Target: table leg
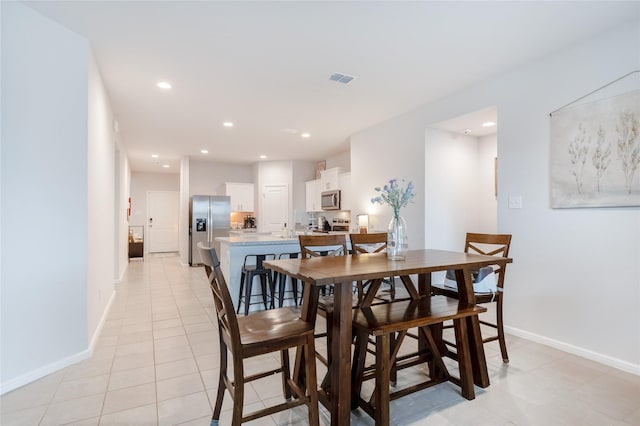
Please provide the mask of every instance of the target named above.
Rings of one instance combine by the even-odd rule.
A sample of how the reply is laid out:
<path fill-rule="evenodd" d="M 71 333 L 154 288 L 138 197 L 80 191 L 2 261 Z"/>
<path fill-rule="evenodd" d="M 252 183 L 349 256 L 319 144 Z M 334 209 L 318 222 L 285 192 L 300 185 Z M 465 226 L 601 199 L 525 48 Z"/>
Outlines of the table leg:
<path fill-rule="evenodd" d="M 421 297 L 431 297 L 431 283 L 432 285 L 431 277 L 431 273 L 424 274 L 418 274 L 418 292 Z M 418 333 L 418 349 L 419 353 L 425 353 L 428 347 L 421 333 Z M 439 337 L 442 338 L 442 332 L 440 331 Z M 431 366 L 430 369 L 431 372 Z"/>
<path fill-rule="evenodd" d="M 484 388 L 489 387 L 489 379 L 481 332 L 480 328 L 479 317 L 475 315 L 467 318 L 467 329 L 470 355 L 473 372 L 474 383 L 478 386 Z M 461 269 L 455 271 L 458 288 L 459 302 L 470 305 L 476 305 L 471 270 L 467 268 Z"/>
<path fill-rule="evenodd" d="M 473 377 L 474 383 L 478 386 L 482 388 L 488 387 L 490 383 L 484 350 L 478 314 L 467 318 L 467 330 Z"/>
<path fill-rule="evenodd" d="M 352 334 L 351 330 L 352 318 L 352 282 L 335 283 L 334 305 L 333 322 L 328 326 L 332 327 L 332 345 L 330 349 L 332 353 L 332 365 L 330 365 L 331 383 L 330 397 L 331 405 L 331 425 L 346 425 L 350 424 L 351 372 L 351 350 Z"/>

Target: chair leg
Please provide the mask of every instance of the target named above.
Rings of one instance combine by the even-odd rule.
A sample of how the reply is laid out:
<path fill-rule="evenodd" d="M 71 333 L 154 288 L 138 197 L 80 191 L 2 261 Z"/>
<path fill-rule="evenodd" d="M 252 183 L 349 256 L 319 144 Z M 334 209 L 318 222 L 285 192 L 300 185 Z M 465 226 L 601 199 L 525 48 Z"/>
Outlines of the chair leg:
<path fill-rule="evenodd" d="M 227 357 L 228 353 L 227 348 L 221 337 L 220 340 L 220 366 L 221 366 L 219 374 L 218 387 L 214 409 L 211 423 L 219 421 L 222 406 L 226 387 L 224 380 L 224 378 L 227 374 Z"/>
<path fill-rule="evenodd" d="M 241 379 L 240 383 L 236 381 L 235 386 L 235 395 L 233 407 L 232 412 L 232 426 L 240 426 L 242 422 L 242 413 L 244 401 L 244 383 Z"/>
<path fill-rule="evenodd" d="M 307 339 L 307 343 L 304 347 L 306 361 L 305 364 L 307 391 L 309 398 L 309 403 L 308 407 L 309 411 L 309 422 L 310 426 L 319 426 L 319 418 L 318 397 L 317 382 L 315 358 L 315 346 L 313 334 L 310 334 Z"/>
<path fill-rule="evenodd" d="M 270 309 L 274 309 L 275 307 L 276 298 L 275 296 L 276 292 L 279 292 L 279 288 L 275 289 L 278 284 L 280 280 L 280 275 L 282 275 L 277 272 L 274 272 L 273 275 L 271 289 L 270 288 L 271 294 L 271 298 Z"/>
<path fill-rule="evenodd" d="M 240 312 L 240 306 L 243 300 L 244 300 L 243 295 L 244 288 L 245 284 L 245 272 L 241 272 L 240 287 L 238 300 L 238 304 L 236 313 L 239 314 Z M 245 299 L 245 303 L 246 305 L 246 301 Z"/>
<path fill-rule="evenodd" d="M 283 307 L 283 303 L 284 297 L 287 278 L 287 276 L 283 274 L 281 274 L 279 278 L 278 288 L 279 292 L 278 291 L 279 299 L 279 303 L 278 305 L 280 308 Z"/>
<path fill-rule="evenodd" d="M 325 314 L 326 324 L 326 332 L 327 362 L 328 370 L 321 384 L 321 388 L 326 391 L 330 389 L 331 385 L 331 380 L 330 367 L 328 367 L 332 365 L 332 350 L 331 352 L 332 344 L 332 336 L 333 312 L 329 310 Z"/>
<path fill-rule="evenodd" d="M 351 381 L 352 385 L 351 408 L 353 410 L 357 408 L 363 381 L 363 375 L 365 364 L 367 351 L 368 337 L 366 333 L 358 333 L 355 337 L 355 347 L 352 366 L 352 377 Z"/>
<path fill-rule="evenodd" d="M 245 296 L 244 300 L 245 308 L 245 316 L 247 316 L 249 312 L 249 310 L 251 299 L 251 295 L 253 283 L 253 278 L 254 278 L 253 274 L 249 273 L 247 273 L 245 277 Z"/>
<path fill-rule="evenodd" d="M 281 358 L 282 378 L 283 394 L 288 402 L 291 398 L 292 394 L 290 385 L 289 384 L 289 380 L 291 376 L 290 373 L 290 366 L 288 349 L 281 350 Z"/>
<path fill-rule="evenodd" d="M 498 295 L 496 310 L 497 316 L 497 323 L 496 323 L 498 335 L 498 339 L 500 347 L 502 358 L 504 363 L 508 363 L 509 361 L 506 345 L 504 330 L 503 325 L 503 297 L 500 292 Z"/>
<path fill-rule="evenodd" d="M 293 278 L 291 280 L 292 289 L 294 300 L 295 306 L 298 306 L 298 280 Z"/>
<path fill-rule="evenodd" d="M 265 310 L 269 309 L 267 300 L 267 278 L 264 274 L 260 274 L 259 276 L 261 287 L 263 302 Z M 271 280 L 268 280 L 269 282 L 269 287 L 271 287 Z"/>

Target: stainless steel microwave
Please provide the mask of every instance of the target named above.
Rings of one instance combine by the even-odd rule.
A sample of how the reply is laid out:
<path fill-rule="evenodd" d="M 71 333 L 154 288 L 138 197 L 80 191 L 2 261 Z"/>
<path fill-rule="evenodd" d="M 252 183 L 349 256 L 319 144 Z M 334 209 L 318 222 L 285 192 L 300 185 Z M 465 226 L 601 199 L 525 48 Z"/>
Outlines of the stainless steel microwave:
<path fill-rule="evenodd" d="M 340 210 L 341 198 L 341 190 L 332 190 L 330 191 L 326 191 L 321 193 L 321 206 L 322 210 Z"/>

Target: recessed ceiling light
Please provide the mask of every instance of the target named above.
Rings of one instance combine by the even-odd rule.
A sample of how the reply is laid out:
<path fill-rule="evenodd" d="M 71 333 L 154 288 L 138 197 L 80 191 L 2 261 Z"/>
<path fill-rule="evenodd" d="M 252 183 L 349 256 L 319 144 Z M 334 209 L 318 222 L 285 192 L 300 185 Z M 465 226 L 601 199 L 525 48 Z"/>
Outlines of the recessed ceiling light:
<path fill-rule="evenodd" d="M 168 164 L 163 164 L 162 167 L 164 168 L 168 168 L 171 166 Z"/>
<path fill-rule="evenodd" d="M 225 122 L 224 121 L 223 126 L 228 127 L 233 127 L 234 125 L 234 123 L 232 122 Z"/>
<path fill-rule="evenodd" d="M 157 154 L 152 154 L 151 157 L 153 158 L 157 158 L 160 156 Z"/>
<path fill-rule="evenodd" d="M 487 121 L 489 122 L 485 122 L 481 125 L 484 127 L 491 127 L 496 125 L 496 123 L 492 121 Z"/>
<path fill-rule="evenodd" d="M 468 129 L 465 129 L 461 132 L 465 135 L 467 135 L 471 133 L 472 132 L 471 129 L 467 128 Z"/>
<path fill-rule="evenodd" d="M 301 136 L 303 138 L 309 138 L 311 135 L 308 133 L 302 133 Z"/>
<path fill-rule="evenodd" d="M 259 158 L 261 159 L 265 159 L 268 157 L 265 155 L 260 155 Z"/>
<path fill-rule="evenodd" d="M 157 87 L 161 88 L 162 89 L 171 89 L 172 87 L 173 86 L 169 83 L 164 81 L 157 83 Z"/>
<path fill-rule="evenodd" d="M 208 154 L 209 151 L 205 149 L 204 149 L 200 151 L 202 154 Z"/>

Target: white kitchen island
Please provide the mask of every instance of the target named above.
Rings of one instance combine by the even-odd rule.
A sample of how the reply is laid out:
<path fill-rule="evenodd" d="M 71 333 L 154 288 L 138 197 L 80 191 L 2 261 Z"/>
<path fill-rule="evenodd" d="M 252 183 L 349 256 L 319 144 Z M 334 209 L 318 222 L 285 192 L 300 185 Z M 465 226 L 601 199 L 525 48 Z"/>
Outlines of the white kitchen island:
<path fill-rule="evenodd" d="M 296 252 L 300 251 L 299 241 L 297 237 L 291 238 L 284 238 L 280 236 L 272 235 L 242 235 L 244 236 L 220 237 L 215 240 L 220 243 L 220 252 L 219 254 L 222 271 L 230 291 L 234 304 L 237 310 L 240 284 L 241 271 L 244 261 L 246 255 L 253 254 L 275 254 L 277 259 L 279 254 Z M 253 305 L 250 310 L 259 310 L 261 305 Z"/>

